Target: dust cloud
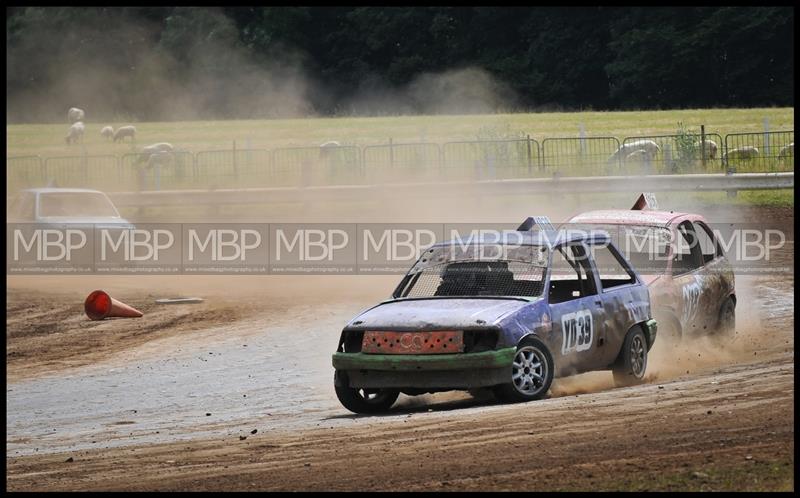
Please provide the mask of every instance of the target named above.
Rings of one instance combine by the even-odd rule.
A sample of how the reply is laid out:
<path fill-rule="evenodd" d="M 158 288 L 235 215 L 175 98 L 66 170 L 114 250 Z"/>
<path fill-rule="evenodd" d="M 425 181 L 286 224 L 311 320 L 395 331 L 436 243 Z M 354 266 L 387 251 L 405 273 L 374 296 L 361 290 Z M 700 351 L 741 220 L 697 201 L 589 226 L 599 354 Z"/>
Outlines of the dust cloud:
<path fill-rule="evenodd" d="M 313 72 L 308 55 L 292 46 L 275 43 L 264 49 L 246 48 L 234 23 L 220 8 L 178 7 L 166 20 L 166 26 L 141 18 L 135 22 L 126 17 L 123 9 L 64 13 L 77 19 L 67 22 L 57 16 L 37 21 L 33 15 L 23 16 L 24 28 L 16 28 L 9 60 L 9 85 L 17 90 L 7 106 L 7 123 L 66 122 L 66 110 L 74 106 L 87 110 L 86 122 L 178 121 L 208 119 L 254 119 L 314 117 L 321 112 L 339 115 L 371 115 L 492 113 L 513 108 L 518 100 L 512 89 L 479 67 L 461 67 L 417 75 L 404 85 L 393 84 L 378 75 L 365 78 L 359 88 L 337 88 Z"/>

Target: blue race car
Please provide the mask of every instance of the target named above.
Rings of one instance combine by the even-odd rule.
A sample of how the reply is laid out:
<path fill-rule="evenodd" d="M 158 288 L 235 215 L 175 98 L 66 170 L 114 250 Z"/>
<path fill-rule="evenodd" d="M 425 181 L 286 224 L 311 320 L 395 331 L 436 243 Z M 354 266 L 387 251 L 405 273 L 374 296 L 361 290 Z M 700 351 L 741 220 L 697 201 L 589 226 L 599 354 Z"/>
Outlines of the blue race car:
<path fill-rule="evenodd" d="M 645 284 L 605 234 L 555 231 L 548 222 L 529 218 L 517 231 L 500 232 L 491 241 L 487 236 L 439 243 L 426 250 L 398 285 L 391 298 L 359 314 L 344 327 L 337 350 L 332 357 L 335 390 L 342 405 L 356 413 L 375 413 L 388 410 L 401 393 L 413 395 L 442 391 L 490 388 L 501 401 L 514 402 L 540 399 L 546 395 L 554 377 L 596 370 L 612 370 L 617 383 L 624 386 L 643 380 L 647 364 L 647 355 L 655 340 L 657 328 L 651 314 L 649 294 Z"/>

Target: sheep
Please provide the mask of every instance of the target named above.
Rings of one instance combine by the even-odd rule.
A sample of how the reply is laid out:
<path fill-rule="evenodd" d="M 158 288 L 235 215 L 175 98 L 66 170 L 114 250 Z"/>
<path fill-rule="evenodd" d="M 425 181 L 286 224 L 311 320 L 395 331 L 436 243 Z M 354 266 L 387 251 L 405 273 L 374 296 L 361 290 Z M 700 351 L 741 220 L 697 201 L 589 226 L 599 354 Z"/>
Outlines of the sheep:
<path fill-rule="evenodd" d="M 759 156 L 759 151 L 757 147 L 751 146 L 744 146 L 744 147 L 728 150 L 722 157 L 723 161 L 727 164 L 728 161 L 732 159 L 753 159 Z"/>
<path fill-rule="evenodd" d="M 138 163 L 142 163 L 149 160 L 152 156 L 157 154 L 164 153 L 168 154 L 174 151 L 175 149 L 172 144 L 168 143 L 157 143 L 147 146 L 143 147 L 141 152 L 136 162 Z"/>
<path fill-rule="evenodd" d="M 704 142 L 705 146 L 705 159 L 715 159 L 718 149 L 716 142 L 707 138 Z M 698 155 L 702 154 L 702 145 L 700 141 L 694 144 L 698 151 Z"/>
<path fill-rule="evenodd" d="M 653 159 L 657 153 L 661 150 L 658 144 L 652 140 L 643 140 L 645 139 L 622 144 L 609 158 L 607 162 L 609 164 L 625 158 L 632 153 L 641 150 L 646 152 L 648 159 Z"/>
<path fill-rule="evenodd" d="M 647 151 L 643 149 L 639 149 L 632 152 L 625 157 L 625 162 L 646 162 L 651 159 L 650 155 Z"/>
<path fill-rule="evenodd" d="M 82 142 L 83 135 L 85 130 L 85 126 L 82 122 L 78 121 L 71 125 L 65 138 L 66 144 L 76 143 L 80 139 Z"/>
<path fill-rule="evenodd" d="M 114 132 L 113 127 L 110 126 L 106 126 L 101 129 L 100 133 L 102 137 L 106 138 L 107 140 L 112 138 L 114 134 Z"/>
<path fill-rule="evenodd" d="M 76 122 L 83 121 L 85 116 L 85 112 L 81 109 L 73 107 L 69 109 L 68 114 L 68 120 L 71 124 Z"/>
<path fill-rule="evenodd" d="M 130 137 L 134 141 L 136 133 L 136 127 L 129 125 L 127 126 L 123 126 L 119 128 L 114 132 L 113 139 L 114 142 L 120 141 L 124 141 L 124 137 Z"/>
<path fill-rule="evenodd" d="M 173 158 L 172 152 L 167 151 L 158 151 L 151 154 L 147 160 L 147 167 L 151 168 L 156 165 L 163 166 L 171 163 Z"/>
<path fill-rule="evenodd" d="M 791 157 L 793 157 L 794 153 L 793 148 L 793 142 L 781 148 L 779 154 L 778 159 L 781 160 Z"/>
<path fill-rule="evenodd" d="M 320 160 L 330 159 L 331 154 L 334 149 L 340 147 L 340 143 L 337 141 L 329 141 L 320 145 Z"/>

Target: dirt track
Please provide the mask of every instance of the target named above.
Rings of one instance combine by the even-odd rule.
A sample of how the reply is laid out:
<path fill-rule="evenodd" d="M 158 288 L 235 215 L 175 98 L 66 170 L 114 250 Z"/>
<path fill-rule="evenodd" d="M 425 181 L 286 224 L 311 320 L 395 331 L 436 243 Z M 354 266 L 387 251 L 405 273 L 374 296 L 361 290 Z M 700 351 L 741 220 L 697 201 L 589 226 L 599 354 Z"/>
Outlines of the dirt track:
<path fill-rule="evenodd" d="M 614 390 L 609 372 L 597 372 L 555 382 L 550 400 L 509 406 L 459 393 L 402 398 L 393 413 L 379 417 L 356 417 L 340 407 L 333 392 L 330 358 L 343 322 L 390 292 L 396 277 L 308 277 L 287 279 L 255 277 L 206 277 L 177 281 L 155 277 L 134 277 L 100 281 L 83 277 L 9 278 L 7 308 L 7 489 L 12 490 L 371 490 L 552 490 L 623 489 L 794 490 L 794 342 L 793 274 L 762 278 L 738 277 L 737 339 L 728 344 L 697 340 L 672 348 L 663 343 L 652 352 L 646 385 Z M 147 312 L 142 319 L 92 323 L 80 317 L 81 299 L 97 286 Z M 158 307 L 149 303 L 165 294 L 203 295 L 208 301 L 200 306 Z"/>

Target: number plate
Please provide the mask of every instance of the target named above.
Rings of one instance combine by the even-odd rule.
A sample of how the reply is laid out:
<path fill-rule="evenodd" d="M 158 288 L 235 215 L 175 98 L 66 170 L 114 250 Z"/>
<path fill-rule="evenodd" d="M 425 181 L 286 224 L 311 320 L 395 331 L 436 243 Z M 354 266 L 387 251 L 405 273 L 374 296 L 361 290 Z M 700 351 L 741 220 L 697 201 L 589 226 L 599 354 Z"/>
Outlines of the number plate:
<path fill-rule="evenodd" d="M 361 352 L 375 354 L 438 354 L 463 352 L 464 347 L 463 338 L 463 331 L 402 332 L 390 331 L 368 331 L 364 333 Z"/>

